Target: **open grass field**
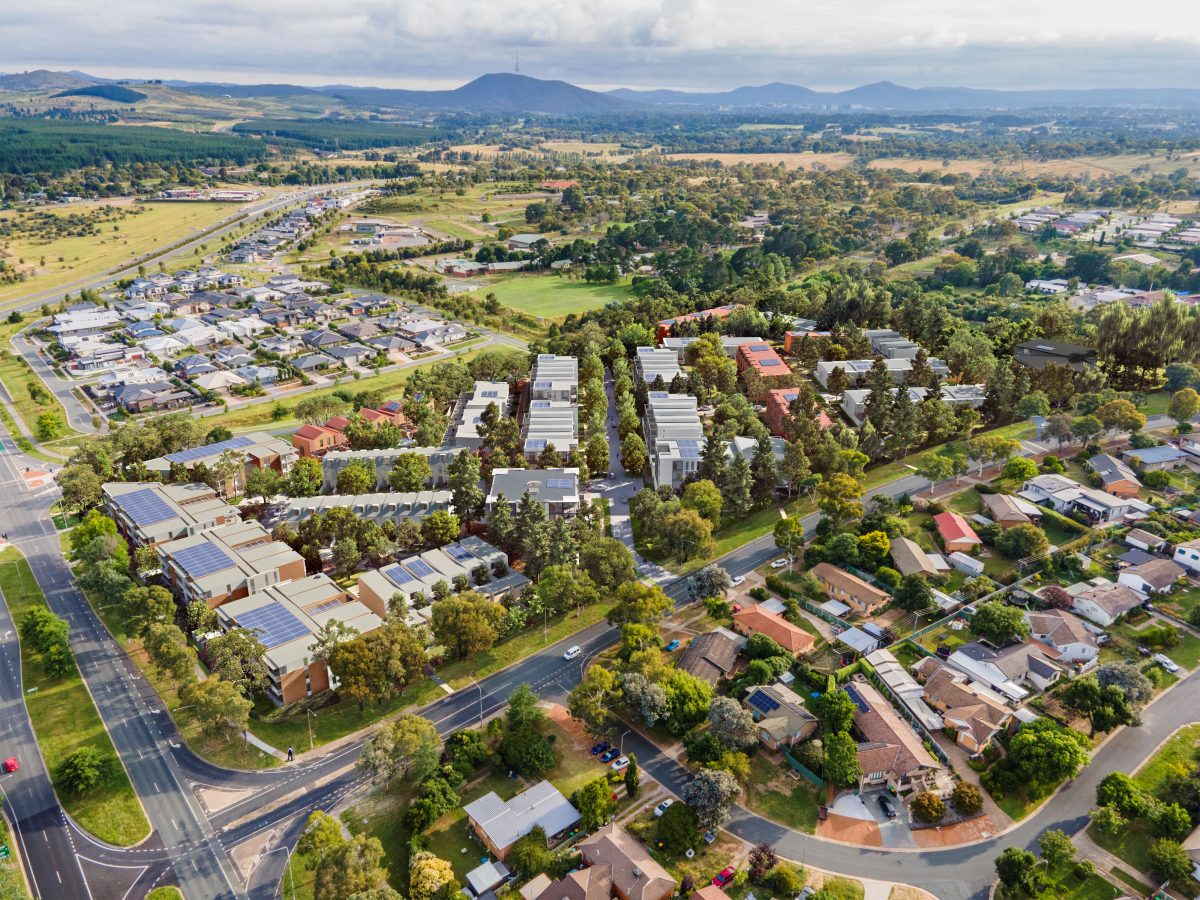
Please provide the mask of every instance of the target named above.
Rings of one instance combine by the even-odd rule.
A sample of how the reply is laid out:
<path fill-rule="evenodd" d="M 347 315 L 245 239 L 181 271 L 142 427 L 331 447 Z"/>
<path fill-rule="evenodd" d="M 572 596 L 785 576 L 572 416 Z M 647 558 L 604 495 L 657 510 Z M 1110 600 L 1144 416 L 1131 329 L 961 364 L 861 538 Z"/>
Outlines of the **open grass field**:
<path fill-rule="evenodd" d="M 100 226 L 101 235 L 75 237 L 65 236 L 43 241 L 26 235 L 16 235 L 0 242 L 0 257 L 16 269 L 27 272 L 29 277 L 22 283 L 0 286 L 0 302 L 17 299 L 33 292 L 42 291 L 130 264 L 136 259 L 155 250 L 193 236 L 240 212 L 240 205 L 209 203 L 149 203 L 136 206 L 127 200 L 112 200 L 104 203 L 141 210 L 116 222 Z M 95 210 L 101 203 L 81 203 L 68 206 L 39 208 L 36 212 L 64 216 Z M 34 214 L 23 212 L 6 212 L 0 218 L 12 219 Z"/>
<path fill-rule="evenodd" d="M 543 318 L 554 319 L 563 317 L 570 313 L 581 313 L 628 297 L 627 284 L 590 284 L 556 275 L 519 275 L 492 282 L 478 293 L 495 293 L 501 304 Z"/>
<path fill-rule="evenodd" d="M 808 152 L 790 153 L 715 153 L 684 153 L 666 154 L 663 158 L 667 160 L 681 161 L 685 160 L 714 161 L 726 166 L 743 165 L 782 165 L 788 169 L 814 170 L 819 167 L 834 170 L 848 167 L 854 159 L 850 154 L 837 152 L 825 153 Z"/>
<path fill-rule="evenodd" d="M 62 424 L 62 433 L 70 432 L 65 411 L 55 396 L 46 388 L 40 379 L 13 350 L 0 350 L 0 379 L 13 403 L 17 413 L 30 431 L 36 435 L 36 420 L 41 413 L 51 411 L 59 413 Z M 41 401 L 34 399 L 34 392 L 38 392 Z"/>
<path fill-rule="evenodd" d="M 90 694 L 77 670 L 63 678 L 50 678 L 45 674 L 40 652 L 22 644 L 22 676 L 27 708 L 42 754 L 60 800 L 68 814 L 83 828 L 100 839 L 119 846 L 133 846 L 149 835 L 150 826 Z M 45 599 L 24 556 L 13 547 L 0 553 L 0 589 L 15 621 L 19 622 L 24 611 L 38 605 L 45 605 Z M 104 781 L 83 794 L 74 794 L 62 783 L 57 773 L 64 760 L 82 746 L 94 746 L 113 759 L 112 769 Z"/>
<path fill-rule="evenodd" d="M 1047 176 L 1064 176 L 1084 178 L 1101 178 L 1130 174 L 1136 169 L 1147 169 L 1153 173 L 1166 173 L 1185 167 L 1192 175 L 1200 171 L 1200 153 L 1182 153 L 1169 157 L 1165 154 L 1134 154 L 1107 156 L 1086 156 L 1068 159 L 1032 160 L 979 159 L 954 159 L 948 160 L 924 159 L 882 158 L 870 161 L 869 166 L 876 169 L 898 169 L 910 172 L 934 171 L 946 174 L 966 174 L 974 176 L 993 170 L 1023 174 L 1030 177 Z"/>
<path fill-rule="evenodd" d="M 750 785 L 747 796 L 747 805 L 758 813 L 796 830 L 811 834 L 815 831 L 821 799 L 818 789 L 802 777 L 792 778 L 787 766 L 777 766 L 760 754 L 752 758 Z"/>

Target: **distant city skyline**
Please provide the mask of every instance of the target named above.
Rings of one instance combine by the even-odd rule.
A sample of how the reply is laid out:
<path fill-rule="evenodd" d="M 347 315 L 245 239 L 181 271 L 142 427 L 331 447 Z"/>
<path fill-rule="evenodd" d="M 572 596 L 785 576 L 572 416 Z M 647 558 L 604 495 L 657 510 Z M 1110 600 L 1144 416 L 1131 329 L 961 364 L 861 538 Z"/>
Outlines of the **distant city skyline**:
<path fill-rule="evenodd" d="M 0 70 L 76 69 L 100 76 L 247 83 L 278 81 L 307 85 L 334 84 L 428 89 L 454 87 L 487 72 L 512 71 L 519 53 L 521 73 L 598 89 L 617 87 L 716 90 L 780 81 L 831 91 L 886 79 L 912 87 L 941 86 L 1012 89 L 1120 87 L 1189 87 L 1200 81 L 1200 9 L 1160 0 L 1139 3 L 1017 0 L 986 6 L 951 0 L 748 0 L 736 3 L 707 0 L 547 0 L 543 3 L 508 0 L 360 0 L 349 8 L 323 0 L 259 0 L 255 2 L 116 0 L 97 16 L 95 5 L 81 0 L 46 0 L 36 5 L 5 0 L 6 47 Z"/>

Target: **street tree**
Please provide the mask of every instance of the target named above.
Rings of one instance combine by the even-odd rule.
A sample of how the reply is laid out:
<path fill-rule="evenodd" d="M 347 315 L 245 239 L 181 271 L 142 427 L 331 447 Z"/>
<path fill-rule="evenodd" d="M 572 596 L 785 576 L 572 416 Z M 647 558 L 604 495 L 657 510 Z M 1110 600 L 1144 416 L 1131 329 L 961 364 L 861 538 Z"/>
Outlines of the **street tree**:
<path fill-rule="evenodd" d="M 708 828 L 718 828 L 728 817 L 730 807 L 740 794 L 740 787 L 734 777 L 727 772 L 718 770 L 703 769 L 687 784 L 683 787 L 681 796 L 684 802 L 694 810 L 701 826 Z"/>

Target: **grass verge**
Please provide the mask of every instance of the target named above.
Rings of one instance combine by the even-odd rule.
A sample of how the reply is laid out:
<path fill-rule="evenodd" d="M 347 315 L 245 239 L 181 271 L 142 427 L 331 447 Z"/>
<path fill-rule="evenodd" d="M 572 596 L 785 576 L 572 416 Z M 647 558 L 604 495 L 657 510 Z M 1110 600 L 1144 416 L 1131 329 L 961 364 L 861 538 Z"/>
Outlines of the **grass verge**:
<path fill-rule="evenodd" d="M 78 670 L 65 678 L 53 679 L 45 674 L 40 652 L 21 646 L 23 684 L 26 694 L 26 707 L 44 759 L 64 809 L 83 828 L 103 841 L 120 846 L 132 846 L 150 835 L 150 826 L 123 765 L 116 764 L 104 782 L 81 794 L 74 794 L 61 783 L 58 773 L 64 760 L 79 747 L 91 745 L 116 759 L 115 748 Z M 15 622 L 30 607 L 45 604 L 45 599 L 24 556 L 13 547 L 0 553 L 0 587 Z"/>

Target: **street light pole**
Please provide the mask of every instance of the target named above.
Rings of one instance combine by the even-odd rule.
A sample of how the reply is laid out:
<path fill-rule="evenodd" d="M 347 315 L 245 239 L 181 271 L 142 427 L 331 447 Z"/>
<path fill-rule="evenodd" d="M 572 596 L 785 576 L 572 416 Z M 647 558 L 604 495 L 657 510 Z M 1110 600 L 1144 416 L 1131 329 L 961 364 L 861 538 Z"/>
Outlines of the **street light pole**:
<path fill-rule="evenodd" d="M 312 752 L 315 748 L 311 721 L 314 714 L 313 714 L 312 710 L 306 707 L 306 722 L 308 726 L 308 731 L 310 739 L 310 752 Z"/>
<path fill-rule="evenodd" d="M 620 736 L 619 749 L 619 754 L 623 757 L 623 741 L 625 736 L 630 733 L 632 729 L 628 729 Z"/>
<path fill-rule="evenodd" d="M 481 684 L 475 679 L 471 677 L 471 681 L 478 691 L 479 697 L 479 719 L 481 725 L 484 719 L 483 708 L 483 693 Z"/>

